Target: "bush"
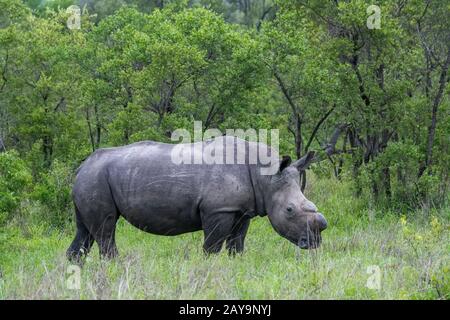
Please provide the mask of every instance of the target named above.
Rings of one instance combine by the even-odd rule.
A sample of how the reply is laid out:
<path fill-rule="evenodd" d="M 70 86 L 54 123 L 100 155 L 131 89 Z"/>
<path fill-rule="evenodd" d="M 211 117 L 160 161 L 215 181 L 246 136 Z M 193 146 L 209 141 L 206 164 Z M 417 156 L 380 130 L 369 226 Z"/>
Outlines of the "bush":
<path fill-rule="evenodd" d="M 34 200 L 39 201 L 42 207 L 46 209 L 43 213 L 41 217 L 47 223 L 54 226 L 59 227 L 63 226 L 70 222 L 72 215 L 68 213 L 72 211 L 72 204 L 71 193 L 73 173 L 70 167 L 59 161 L 55 160 L 47 173 L 42 174 L 40 181 L 36 186 L 33 192 L 32 197 Z"/>
<path fill-rule="evenodd" d="M 378 206 L 407 210 L 424 206 L 424 205 L 437 207 L 444 206 L 448 192 L 448 183 L 444 177 L 445 172 L 438 172 L 439 166 L 434 167 L 434 175 L 425 174 L 419 177 L 419 167 L 423 160 L 423 156 L 418 146 L 416 146 L 410 141 L 394 142 L 389 144 L 385 150 L 372 161 L 361 165 L 358 169 L 357 175 L 354 179 L 354 185 L 356 190 L 360 190 L 360 194 Z"/>
<path fill-rule="evenodd" d="M 421 154 L 419 149 L 411 142 L 396 142 L 394 143 L 390 143 L 383 154 L 378 157 L 376 162 L 377 172 L 381 172 L 383 168 L 388 168 L 390 172 L 390 183 L 392 194 L 392 200 L 398 203 L 402 203 L 411 206 L 416 206 L 420 204 L 420 191 L 417 184 L 418 180 L 419 165 L 421 160 Z M 376 178 L 380 181 L 383 177 L 379 174 Z"/>
<path fill-rule="evenodd" d="M 22 199 L 25 198 L 28 193 L 32 183 L 32 176 L 30 170 L 15 150 L 4 152 L 5 153 L 0 153 L 0 226 L 5 224 L 14 214 L 18 212 Z"/>

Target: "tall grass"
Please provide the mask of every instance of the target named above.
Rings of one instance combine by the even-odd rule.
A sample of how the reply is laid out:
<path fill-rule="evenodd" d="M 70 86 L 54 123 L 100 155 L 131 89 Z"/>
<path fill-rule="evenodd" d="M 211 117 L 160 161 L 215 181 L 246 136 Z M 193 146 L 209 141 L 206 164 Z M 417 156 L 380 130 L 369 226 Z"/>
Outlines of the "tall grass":
<path fill-rule="evenodd" d="M 368 206 L 364 200 L 354 198 L 347 183 L 333 180 L 318 180 L 311 183 L 306 195 L 317 204 L 329 220 L 329 228 L 323 233 L 324 241 L 320 249 L 308 251 L 298 249 L 275 233 L 266 218 L 257 218 L 252 221 L 247 237 L 245 253 L 231 258 L 225 252 L 206 258 L 202 251 L 202 232 L 168 237 L 145 234 L 120 219 L 117 230 L 117 243 L 121 257 L 112 261 L 101 261 L 95 246 L 82 270 L 79 289 L 71 289 L 69 283 L 73 275 L 71 267 L 65 258 L 65 251 L 72 239 L 72 230 L 54 230 L 39 224 L 25 227 L 8 226 L 2 236 L 4 240 L 0 253 L 0 299 L 7 299 L 260 299 L 450 299 L 450 257 L 449 224 L 450 208 L 411 212 L 406 216 Z M 372 284 L 379 278 L 379 287 Z"/>

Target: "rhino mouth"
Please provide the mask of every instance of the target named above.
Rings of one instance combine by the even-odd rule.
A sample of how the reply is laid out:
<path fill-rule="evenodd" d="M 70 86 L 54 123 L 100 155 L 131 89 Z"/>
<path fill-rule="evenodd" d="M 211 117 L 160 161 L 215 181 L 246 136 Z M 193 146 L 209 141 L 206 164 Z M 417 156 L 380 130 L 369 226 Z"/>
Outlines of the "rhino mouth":
<path fill-rule="evenodd" d="M 315 249 L 319 247 L 321 243 L 321 238 L 320 234 L 315 236 L 302 237 L 298 240 L 297 245 L 302 249 Z"/>
<path fill-rule="evenodd" d="M 301 233 L 299 237 L 294 233 L 283 233 L 275 229 L 279 234 L 293 244 L 297 246 L 302 249 L 315 249 L 319 247 L 320 247 L 322 238 L 320 232 L 321 231 L 315 230 L 317 231 L 309 230 L 305 233 Z"/>

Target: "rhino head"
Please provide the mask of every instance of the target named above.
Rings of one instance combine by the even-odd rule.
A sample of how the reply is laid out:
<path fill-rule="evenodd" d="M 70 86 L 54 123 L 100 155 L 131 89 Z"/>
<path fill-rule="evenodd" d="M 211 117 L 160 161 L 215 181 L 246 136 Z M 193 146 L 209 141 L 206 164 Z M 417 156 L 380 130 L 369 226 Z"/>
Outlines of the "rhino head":
<path fill-rule="evenodd" d="M 267 213 L 270 221 L 273 227 L 279 234 L 293 243 L 303 249 L 310 249 L 317 248 L 321 242 L 321 232 L 327 228 L 327 222 L 325 218 L 318 210 L 314 203 L 308 200 L 301 191 L 300 183 L 300 172 L 306 168 L 314 157 L 314 153 L 310 152 L 304 157 L 291 164 L 291 158 L 285 156 L 281 162 L 278 173 L 271 177 L 269 195 L 266 205 Z"/>

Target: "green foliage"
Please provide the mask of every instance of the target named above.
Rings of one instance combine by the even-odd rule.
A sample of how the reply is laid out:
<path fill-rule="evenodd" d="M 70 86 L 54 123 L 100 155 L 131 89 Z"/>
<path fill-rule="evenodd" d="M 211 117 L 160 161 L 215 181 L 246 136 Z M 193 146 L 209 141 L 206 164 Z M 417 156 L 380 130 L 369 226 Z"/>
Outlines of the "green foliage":
<path fill-rule="evenodd" d="M 25 162 L 22 160 L 17 152 L 13 150 L 8 152 L 0 153 L 0 226 L 6 224 L 10 218 L 12 218 L 17 211 L 23 198 L 26 198 L 31 186 L 32 178 L 30 171 Z"/>
<path fill-rule="evenodd" d="M 58 228 L 68 225 L 72 220 L 72 216 L 71 212 L 73 207 L 72 204 L 71 191 L 73 174 L 72 169 L 68 167 L 63 163 L 56 160 L 52 164 L 51 168 L 48 172 L 41 175 L 40 180 L 36 185 L 31 196 L 32 199 L 38 201 L 41 206 L 42 211 L 40 213 L 39 221 Z"/>
<path fill-rule="evenodd" d="M 390 143 L 383 154 L 379 156 L 373 164 L 371 172 L 376 175 L 371 179 L 380 181 L 383 179 L 379 173 L 386 167 L 393 176 L 391 177 L 392 199 L 391 199 L 394 203 L 414 205 L 417 200 L 420 199 L 420 193 L 426 189 L 422 190 L 417 184 L 417 173 L 419 169 L 419 164 L 422 156 L 419 149 L 410 141 L 408 142 L 400 142 Z"/>

